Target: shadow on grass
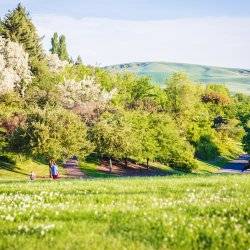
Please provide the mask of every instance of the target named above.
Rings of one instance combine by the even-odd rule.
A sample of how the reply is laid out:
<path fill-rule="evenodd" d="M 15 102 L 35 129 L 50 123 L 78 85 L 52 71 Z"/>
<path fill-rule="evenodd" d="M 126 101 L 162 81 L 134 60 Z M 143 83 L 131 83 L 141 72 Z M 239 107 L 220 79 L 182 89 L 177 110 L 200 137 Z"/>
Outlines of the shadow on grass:
<path fill-rule="evenodd" d="M 210 166 L 218 169 L 219 168 L 223 168 L 229 161 L 230 160 L 222 157 L 217 158 L 216 160 L 210 161 L 203 161 Z"/>
<path fill-rule="evenodd" d="M 35 157 L 31 159 L 36 163 L 41 164 L 48 165 L 48 161 L 49 162 L 46 158 L 40 157 Z"/>
<path fill-rule="evenodd" d="M 192 175 L 192 173 L 183 172 L 179 170 L 173 169 L 166 169 L 160 168 L 153 166 L 149 166 L 149 168 L 144 164 L 138 164 L 132 160 L 128 160 L 127 167 L 124 161 L 112 160 L 113 165 L 111 173 L 110 171 L 109 162 L 109 158 L 104 158 L 100 160 L 96 155 L 89 155 L 85 160 L 85 162 L 80 165 L 81 170 L 90 178 L 106 178 L 129 177 L 142 177 L 165 176 L 171 176 L 175 175 L 178 176 Z M 195 172 L 193 175 L 197 175 Z"/>
<path fill-rule="evenodd" d="M 0 169 L 7 171 L 8 171 L 20 174 L 26 176 L 27 176 L 29 175 L 23 172 L 19 170 L 22 170 L 16 166 L 16 164 L 15 160 L 11 159 L 10 157 L 5 155 L 1 155 L 0 158 Z"/>

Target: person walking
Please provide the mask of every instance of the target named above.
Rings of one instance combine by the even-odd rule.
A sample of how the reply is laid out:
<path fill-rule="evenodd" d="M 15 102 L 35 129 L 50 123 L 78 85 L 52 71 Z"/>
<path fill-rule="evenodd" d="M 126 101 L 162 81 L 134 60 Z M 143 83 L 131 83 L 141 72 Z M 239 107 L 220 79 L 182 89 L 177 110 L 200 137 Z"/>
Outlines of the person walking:
<path fill-rule="evenodd" d="M 52 163 L 51 170 L 52 178 L 54 179 L 58 179 L 59 175 L 58 171 L 58 167 L 54 161 Z"/>

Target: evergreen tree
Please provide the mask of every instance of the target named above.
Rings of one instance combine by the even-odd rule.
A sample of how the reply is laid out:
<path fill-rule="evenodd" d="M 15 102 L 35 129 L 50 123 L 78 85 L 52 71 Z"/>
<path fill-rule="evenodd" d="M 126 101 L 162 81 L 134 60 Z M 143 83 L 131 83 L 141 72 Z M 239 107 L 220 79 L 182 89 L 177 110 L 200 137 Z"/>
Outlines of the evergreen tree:
<path fill-rule="evenodd" d="M 69 63 L 72 64 L 74 64 L 75 63 L 73 57 L 70 57 Z"/>
<path fill-rule="evenodd" d="M 56 31 L 53 35 L 53 37 L 51 39 L 51 46 L 52 46 L 50 50 L 51 53 L 54 54 L 59 54 L 59 39 L 58 34 Z"/>
<path fill-rule="evenodd" d="M 25 50 L 29 55 L 31 65 L 34 60 L 39 61 L 44 58 L 44 54 L 42 49 L 41 40 L 38 35 L 35 27 L 28 13 L 25 8 L 20 3 L 16 8 L 8 13 L 0 23 L 0 35 L 14 42 L 22 44 Z"/>
<path fill-rule="evenodd" d="M 59 48 L 58 55 L 61 60 L 65 60 L 68 61 L 70 60 L 67 50 L 66 41 L 66 37 L 63 35 L 61 35 L 59 39 Z"/>
<path fill-rule="evenodd" d="M 76 60 L 75 65 L 82 65 L 83 63 L 82 59 L 80 55 L 79 54 Z"/>

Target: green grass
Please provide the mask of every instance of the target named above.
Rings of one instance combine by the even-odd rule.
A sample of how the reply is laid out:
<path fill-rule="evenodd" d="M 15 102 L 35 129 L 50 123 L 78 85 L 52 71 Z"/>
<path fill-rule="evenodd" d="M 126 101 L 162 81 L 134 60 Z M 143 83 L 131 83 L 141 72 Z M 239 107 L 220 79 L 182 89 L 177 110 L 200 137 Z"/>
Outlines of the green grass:
<path fill-rule="evenodd" d="M 132 63 L 116 65 L 105 67 L 111 71 L 130 72 L 135 73 L 142 76 L 147 76 L 151 77 L 154 82 L 160 85 L 164 85 L 166 80 L 169 76 L 175 72 L 184 72 L 188 74 L 194 81 L 206 84 L 209 83 L 217 83 L 224 84 L 233 92 L 241 92 L 246 94 L 250 94 L 250 70 L 228 68 L 216 67 L 200 65 L 177 63 L 155 62 L 145 62 L 143 63 Z"/>
<path fill-rule="evenodd" d="M 97 157 L 93 156 L 89 156 L 85 161 L 80 162 L 79 166 L 82 171 L 86 174 L 88 178 L 106 178 L 113 177 L 110 174 L 98 171 L 97 169 L 100 164 L 100 163 Z"/>
<path fill-rule="evenodd" d="M 12 179 L 27 180 L 31 171 L 35 172 L 38 178 L 48 178 L 49 172 L 47 163 L 40 160 L 36 160 L 22 155 L 13 154 L 9 154 L 7 159 L 1 159 L 0 155 L 0 179 Z M 86 174 L 88 178 L 107 178 L 114 177 L 114 175 L 96 170 L 100 164 L 99 160 L 95 157 L 91 156 L 84 161 L 81 161 L 79 165 L 82 171 Z M 221 168 L 223 162 L 221 160 L 214 162 L 207 162 L 197 161 L 198 165 L 198 169 L 194 170 L 194 174 L 212 174 L 217 172 L 220 165 Z M 150 166 L 157 168 L 170 175 L 182 175 L 186 173 L 184 173 L 173 169 L 165 165 L 155 162 L 151 162 Z M 62 177 L 65 173 L 65 169 L 59 166 L 59 172 Z"/>
<path fill-rule="evenodd" d="M 194 169 L 194 173 L 201 174 L 213 174 L 218 173 L 218 170 L 226 165 L 231 159 L 227 159 L 220 157 L 215 160 L 211 161 L 205 161 L 197 160 L 197 163 L 198 167 L 195 171 Z"/>
<path fill-rule="evenodd" d="M 178 177 L 174 176 L 157 178 L 123 178 L 91 180 L 70 180 L 48 181 L 14 181 L 0 180 L 0 249 L 112 249 L 230 249 L 248 249 L 250 244 L 249 232 L 250 228 L 250 175 L 213 175 L 201 177 L 190 175 Z"/>
<path fill-rule="evenodd" d="M 8 157 L 5 157 L 7 159 L 2 159 L 0 155 L 0 180 L 3 179 L 25 179 L 29 178 L 29 174 L 33 171 L 34 171 L 38 178 L 42 178 L 50 176 L 49 175 L 49 171 L 48 164 L 45 163 L 39 160 L 33 159 L 29 157 L 26 157 L 22 155 L 12 154 L 3 155 Z M 63 168 L 59 166 L 59 171 L 62 176 L 65 172 Z"/>

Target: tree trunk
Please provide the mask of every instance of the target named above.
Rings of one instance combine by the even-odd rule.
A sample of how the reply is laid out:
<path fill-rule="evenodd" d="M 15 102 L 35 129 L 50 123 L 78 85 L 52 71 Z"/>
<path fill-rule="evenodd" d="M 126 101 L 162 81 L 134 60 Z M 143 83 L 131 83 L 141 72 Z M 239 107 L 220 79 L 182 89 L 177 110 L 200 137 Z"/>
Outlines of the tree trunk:
<path fill-rule="evenodd" d="M 125 166 L 127 169 L 128 166 L 128 162 L 126 157 L 125 159 Z"/>
<path fill-rule="evenodd" d="M 110 157 L 109 162 L 109 170 L 111 174 L 112 171 L 112 159 Z"/>
<path fill-rule="evenodd" d="M 147 159 L 147 169 L 149 169 L 149 159 Z"/>

